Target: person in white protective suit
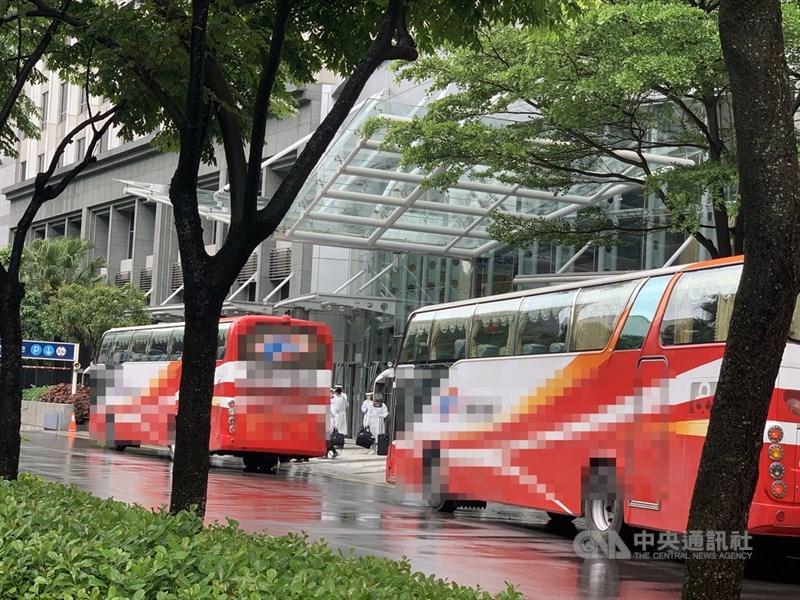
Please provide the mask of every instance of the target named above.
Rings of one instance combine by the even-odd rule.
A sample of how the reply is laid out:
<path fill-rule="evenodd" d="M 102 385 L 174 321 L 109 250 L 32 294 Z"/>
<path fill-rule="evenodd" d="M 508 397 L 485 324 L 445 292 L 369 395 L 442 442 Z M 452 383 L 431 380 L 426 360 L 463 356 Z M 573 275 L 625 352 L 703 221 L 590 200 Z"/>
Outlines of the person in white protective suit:
<path fill-rule="evenodd" d="M 336 387 L 331 398 L 331 404 L 332 426 L 342 434 L 346 436 L 348 432 L 347 414 L 348 404 L 346 396 L 342 392 L 342 387 Z"/>
<path fill-rule="evenodd" d="M 362 420 L 362 427 L 369 427 L 368 418 L 368 410 L 372 407 L 373 403 L 373 392 L 366 392 L 366 398 L 361 406 Z"/>
<path fill-rule="evenodd" d="M 385 433 L 385 419 L 389 413 L 385 403 L 375 400 L 369 408 L 366 415 L 367 425 L 373 435 L 375 440 L 369 451 L 369 454 L 374 454 L 377 447 L 377 440 L 379 435 Z"/>

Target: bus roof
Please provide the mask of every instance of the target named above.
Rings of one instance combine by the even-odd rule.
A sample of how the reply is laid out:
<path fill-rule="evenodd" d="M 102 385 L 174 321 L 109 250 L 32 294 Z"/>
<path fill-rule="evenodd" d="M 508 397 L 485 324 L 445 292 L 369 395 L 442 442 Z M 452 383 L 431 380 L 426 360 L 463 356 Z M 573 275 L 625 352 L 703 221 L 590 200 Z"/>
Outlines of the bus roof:
<path fill-rule="evenodd" d="M 225 317 L 220 319 L 220 324 L 239 322 L 244 320 L 264 322 L 281 323 L 287 323 L 296 325 L 305 324 L 312 324 L 312 322 L 305 320 L 292 318 L 287 315 L 273 316 L 275 315 L 243 315 L 234 317 Z M 170 329 L 184 326 L 186 322 L 180 321 L 168 322 L 149 325 L 121 327 L 109 329 L 104 334 L 128 331 Z"/>
<path fill-rule="evenodd" d="M 431 312 L 446 308 L 451 308 L 524 297 L 561 291 L 583 288 L 656 276 L 675 273 L 683 271 L 689 271 L 735 264 L 740 264 L 744 261 L 742 256 L 736 256 L 723 258 L 645 271 L 632 271 L 627 273 L 604 277 L 578 282 L 574 281 L 562 284 L 544 287 L 532 290 L 525 290 L 494 295 L 484 297 L 425 306 L 415 310 L 409 315 L 409 319 L 416 314 Z"/>

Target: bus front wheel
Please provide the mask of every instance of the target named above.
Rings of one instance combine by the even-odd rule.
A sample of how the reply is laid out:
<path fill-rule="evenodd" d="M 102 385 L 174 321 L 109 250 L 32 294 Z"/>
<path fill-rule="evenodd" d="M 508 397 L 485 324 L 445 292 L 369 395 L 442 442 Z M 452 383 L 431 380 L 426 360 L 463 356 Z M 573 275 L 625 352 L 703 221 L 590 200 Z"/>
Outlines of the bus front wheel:
<path fill-rule="evenodd" d="M 605 537 L 611 534 L 621 534 L 623 526 L 623 503 L 617 499 L 606 499 L 595 499 L 586 501 L 584 507 L 584 513 L 587 529 L 592 532 L 595 532 Z"/>
<path fill-rule="evenodd" d="M 109 449 L 120 452 L 126 450 L 124 449 L 128 447 L 127 446 L 122 444 L 118 444 L 112 441 L 108 441 L 105 446 Z"/>

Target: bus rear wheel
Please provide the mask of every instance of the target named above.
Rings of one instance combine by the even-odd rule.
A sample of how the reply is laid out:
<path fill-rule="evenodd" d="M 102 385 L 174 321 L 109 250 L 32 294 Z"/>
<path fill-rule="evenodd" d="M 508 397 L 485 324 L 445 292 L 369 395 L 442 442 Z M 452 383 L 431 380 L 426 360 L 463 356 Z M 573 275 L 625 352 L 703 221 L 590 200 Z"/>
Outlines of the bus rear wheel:
<path fill-rule="evenodd" d="M 278 455 L 267 453 L 247 453 L 242 456 L 246 472 L 275 473 L 279 460 Z"/>
<path fill-rule="evenodd" d="M 105 446 L 109 449 L 120 452 L 126 450 L 124 449 L 128 447 L 127 446 L 122 444 L 118 444 L 112 441 L 108 441 Z"/>

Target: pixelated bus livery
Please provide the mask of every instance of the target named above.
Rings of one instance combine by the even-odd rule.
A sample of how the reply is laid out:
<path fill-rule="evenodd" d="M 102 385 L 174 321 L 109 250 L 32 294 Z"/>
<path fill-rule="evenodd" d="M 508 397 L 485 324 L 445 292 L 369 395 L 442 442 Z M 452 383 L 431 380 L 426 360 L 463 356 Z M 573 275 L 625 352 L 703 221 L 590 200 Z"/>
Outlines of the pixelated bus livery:
<path fill-rule="evenodd" d="M 332 363 L 332 337 L 326 325 L 292 318 L 253 315 L 222 320 L 219 327 L 217 360 L 211 418 L 210 453 L 242 456 L 246 469 L 267 472 L 274 468 L 279 459 L 321 456 L 325 453 L 325 421 L 328 404 Z M 129 446 L 150 445 L 168 446 L 174 454 L 175 418 L 177 412 L 184 327 L 182 323 L 111 329 L 103 337 L 97 365 L 92 368 L 90 437 L 119 451 Z"/>
<path fill-rule="evenodd" d="M 619 531 L 623 524 L 668 531 L 685 532 L 692 493 L 728 333 L 731 313 L 742 268 L 741 257 L 427 307 L 410 315 L 395 371 L 393 440 L 387 460 L 387 481 L 396 483 L 407 496 L 422 499 L 443 512 L 493 501 L 545 510 L 556 520 L 585 516 L 588 528 L 603 534 Z M 759 479 L 749 516 L 749 533 L 776 536 L 797 536 L 800 531 L 800 495 L 798 474 L 800 417 L 800 308 L 796 308 L 764 431 Z"/>

